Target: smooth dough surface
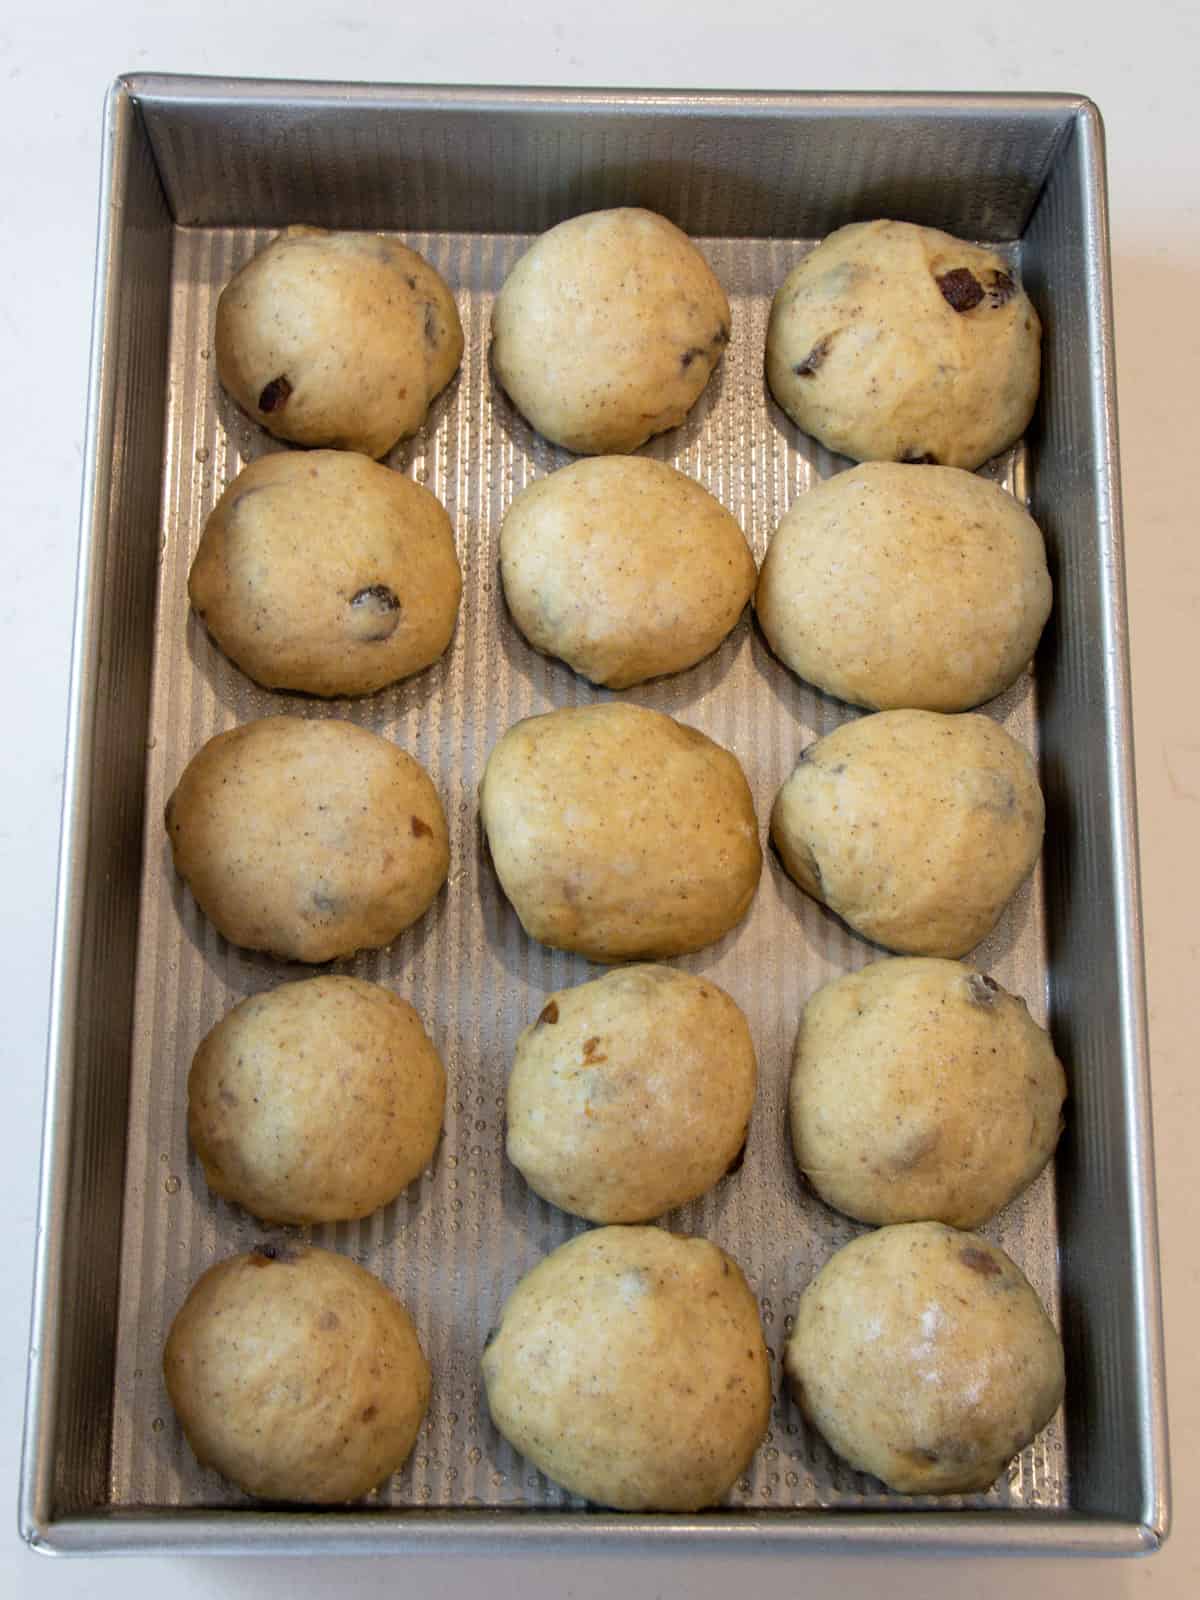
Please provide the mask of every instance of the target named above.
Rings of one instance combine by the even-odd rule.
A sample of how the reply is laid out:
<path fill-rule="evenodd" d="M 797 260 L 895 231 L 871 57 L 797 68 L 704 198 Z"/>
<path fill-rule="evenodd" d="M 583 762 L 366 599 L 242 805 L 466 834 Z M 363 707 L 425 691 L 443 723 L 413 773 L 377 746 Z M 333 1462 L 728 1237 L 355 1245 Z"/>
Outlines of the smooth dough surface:
<path fill-rule="evenodd" d="M 770 832 L 787 871 L 805 892 L 829 906 L 858 932 L 888 949 L 912 954 L 961 957 L 992 930 L 1006 905 L 1038 860 L 1044 828 L 1044 803 L 1031 756 L 1005 730 L 985 716 L 894 710 L 857 718 L 809 746 L 776 797 Z"/>
<path fill-rule="evenodd" d="M 604 1224 L 648 1221 L 706 1192 L 728 1171 L 745 1144 L 758 1076 L 753 1045 L 745 1016 L 725 992 L 707 980 L 663 966 L 639 964 L 551 995 L 534 1023 L 519 1036 L 507 1091 L 507 1154 L 537 1194 L 566 1210 Z"/>
<path fill-rule="evenodd" d="M 500 561 L 506 600 L 517 627 L 537 650 L 562 659 L 589 680 L 616 690 L 688 668 L 715 650 L 734 626 L 754 588 L 757 570 L 746 538 L 733 516 L 697 482 L 669 466 L 648 458 L 616 456 L 577 462 L 529 485 L 514 499 L 501 528 Z"/>
<path fill-rule="evenodd" d="M 345 721 L 280 716 L 255 720 L 213 737 L 191 760 L 167 804 L 165 819 L 175 863 L 202 910 L 231 943 L 312 964 L 387 944 L 425 912 L 446 879 L 449 861 L 447 825 L 440 799 L 423 767 L 389 741 Z"/>
<path fill-rule="evenodd" d="M 774 297 L 767 334 L 767 376 L 775 399 L 794 422 L 830 449 L 858 460 L 922 461 L 971 470 L 1016 441 L 1033 415 L 1040 382 L 1040 321 L 1011 268 L 994 253 L 936 230 L 902 222 L 882 220 L 848 225 L 832 233 L 792 270 Z"/>
<path fill-rule="evenodd" d="M 730 337 L 730 303 L 711 269 L 686 234 L 661 215 L 639 208 L 618 208 L 575 216 L 544 233 L 512 268 L 495 303 L 492 320 L 492 364 L 497 379 L 522 415 L 547 439 L 580 454 L 625 453 L 683 421 L 707 383 Z"/>
<path fill-rule="evenodd" d="M 521 1280 L 504 1307 L 501 1323 L 481 1358 L 491 1418 L 512 1445 L 557 1483 L 600 1504 L 626 1510 L 695 1511 L 720 1499 L 745 1469 L 766 1432 L 771 1400 L 769 1365 L 756 1302 L 736 1262 L 710 1242 L 643 1227 L 613 1227 L 586 1232 L 554 1251 Z"/>
<path fill-rule="evenodd" d="M 450 520 L 437 498 L 413 481 L 354 452 L 273 452 L 248 465 L 227 487 L 209 517 L 188 578 L 190 602 L 224 652 L 249 676 L 267 688 L 296 690 L 322 696 L 364 695 L 427 667 L 447 649 L 456 620 L 462 584 Z"/>
<path fill-rule="evenodd" d="M 817 991 L 804 1008 L 794 1049 L 789 1098 L 791 1136 L 797 1163 L 824 1201 L 858 1220 L 875 1224 L 930 1220 L 968 1229 L 984 1222 L 1032 1182 L 1049 1160 L 1061 1131 L 1066 1079 L 1048 1034 L 1031 1019 L 1024 1001 L 1006 992 L 990 978 L 955 962 L 932 958 L 890 958 L 834 980 Z"/>
<path fill-rule="evenodd" d="M 772 649 L 800 676 L 844 700 L 878 709 L 915 708 L 946 712 L 970 709 L 1006 689 L 1030 662 L 1050 611 L 1052 593 L 1041 530 L 1016 499 L 998 486 L 961 469 L 874 462 L 837 475 L 801 496 L 786 513 L 772 538 L 757 587 L 756 612 Z"/>
<path fill-rule="evenodd" d="M 481 817 L 497 874 L 527 933 L 546 944 L 605 962 L 658 959 L 702 948 L 735 927 L 749 908 L 761 871 L 761 849 L 749 786 L 736 758 L 705 735 L 659 712 L 621 702 L 558 710 L 523 720 L 507 730 L 489 755 L 481 786 Z"/>
<path fill-rule="evenodd" d="M 304 1224 L 358 1219 L 389 1203 L 428 1166 L 440 1136 L 445 1096 L 445 1069 L 414 1008 L 386 988 L 348 976 L 326 975 L 285 985 L 241 1001 L 208 1034 L 195 1054 L 188 1081 L 188 1131 L 211 1189 L 261 1218 L 277 1223 Z"/>
<path fill-rule="evenodd" d="M 172 1324 L 164 1352 L 164 1374 L 169 1395 L 196 1458 L 249 1493 L 268 1500 L 332 1504 L 358 1499 L 401 1466 L 410 1454 L 430 1396 L 430 1372 L 409 1315 L 399 1300 L 370 1272 L 342 1255 L 290 1242 L 221 1261 L 197 1281 Z"/>
<path fill-rule="evenodd" d="M 1008 1463 L 1051 1419 L 1063 1398 L 1064 1378 L 1062 1343 L 1034 1291 L 1010 1257 L 982 1237 L 929 1222 L 889 1226 L 857 1238 L 834 1255 L 801 1296 L 784 1364 L 794 1398 L 839 1456 L 903 1494 L 974 1492 L 988 1489 Z"/>
<path fill-rule="evenodd" d="M 242 268 L 222 291 L 216 313 L 215 350 L 220 381 L 247 414 L 276 437 L 303 445 L 353 450 L 378 458 L 422 425 L 430 404 L 457 370 L 463 351 L 463 331 L 454 299 L 443 279 L 422 256 L 384 235 L 294 227 L 286 230 Z"/>

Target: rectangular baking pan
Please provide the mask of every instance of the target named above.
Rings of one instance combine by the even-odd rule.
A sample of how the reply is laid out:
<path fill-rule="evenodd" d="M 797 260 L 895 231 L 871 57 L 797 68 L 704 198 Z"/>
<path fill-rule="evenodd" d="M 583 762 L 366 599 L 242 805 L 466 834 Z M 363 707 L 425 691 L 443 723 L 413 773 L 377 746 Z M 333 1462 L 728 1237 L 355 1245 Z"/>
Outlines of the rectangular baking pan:
<path fill-rule="evenodd" d="M 1167 1530 L 1167 1460 L 1138 888 L 1102 132 L 1096 108 L 1078 96 L 904 96 L 586 92 L 387 87 L 134 77 L 117 81 L 108 100 L 20 1528 L 32 1547 L 54 1551 L 326 1552 L 860 1548 L 1128 1552 L 1156 1548 Z M 842 1465 L 801 1423 L 778 1377 L 795 1297 L 831 1251 L 858 1231 L 801 1190 L 788 1153 L 783 1114 L 790 1046 L 800 1005 L 821 981 L 878 955 L 798 893 L 772 860 L 744 928 L 681 964 L 726 985 L 749 1014 L 760 1058 L 760 1095 L 743 1171 L 667 1221 L 714 1237 L 740 1260 L 759 1298 L 778 1381 L 769 1439 L 724 1506 L 698 1517 L 621 1516 L 584 1506 L 517 1459 L 486 1419 L 476 1364 L 486 1331 L 521 1272 L 582 1225 L 532 1197 L 503 1157 L 502 1093 L 514 1039 L 548 991 L 587 976 L 585 963 L 527 941 L 499 893 L 479 841 L 473 792 L 488 748 L 517 717 L 599 693 L 526 648 L 505 615 L 495 571 L 497 523 L 521 485 L 569 459 L 534 436 L 489 380 L 486 329 L 492 296 L 531 236 L 573 213 L 625 202 L 653 207 L 695 236 L 731 294 L 735 333 L 718 375 L 686 424 L 647 448 L 704 481 L 741 519 L 759 557 L 785 506 L 839 463 L 785 422 L 762 385 L 762 346 L 771 293 L 804 249 L 838 224 L 898 216 L 994 244 L 1018 265 L 1045 321 L 1044 391 L 1028 438 L 989 469 L 1030 504 L 1047 535 L 1056 606 L 1033 672 L 987 709 L 1037 753 L 1049 810 L 1040 868 L 975 958 L 1048 1020 L 1071 1080 L 1068 1128 L 1053 1168 L 985 1230 L 1024 1266 L 1063 1331 L 1069 1377 L 1064 1411 L 985 1496 L 900 1498 Z M 183 1133 L 186 1073 L 195 1044 L 235 999 L 301 973 L 223 944 L 173 876 L 161 826 L 162 802 L 203 740 L 248 717 L 295 709 L 358 720 L 408 747 L 432 772 L 451 818 L 452 879 L 433 913 L 388 949 L 339 966 L 396 986 L 425 1015 L 451 1075 L 445 1139 L 432 1171 L 377 1217 L 313 1233 L 387 1278 L 409 1303 L 434 1369 L 435 1399 L 411 1463 L 361 1507 L 317 1513 L 265 1511 L 193 1462 L 161 1388 L 160 1343 L 191 1282 L 207 1264 L 261 1239 L 265 1229 L 209 1195 Z M 462 371 L 419 435 L 388 458 L 440 494 L 454 519 L 466 581 L 460 628 L 445 660 L 367 701 L 319 705 L 259 691 L 218 654 L 186 608 L 185 576 L 207 510 L 244 460 L 274 446 L 220 394 L 210 351 L 219 287 L 282 224 L 394 230 L 431 257 L 456 292 L 468 340 Z M 709 662 L 630 696 L 683 717 L 736 750 L 748 772 L 761 820 L 803 743 L 852 714 L 790 677 L 746 618 Z"/>

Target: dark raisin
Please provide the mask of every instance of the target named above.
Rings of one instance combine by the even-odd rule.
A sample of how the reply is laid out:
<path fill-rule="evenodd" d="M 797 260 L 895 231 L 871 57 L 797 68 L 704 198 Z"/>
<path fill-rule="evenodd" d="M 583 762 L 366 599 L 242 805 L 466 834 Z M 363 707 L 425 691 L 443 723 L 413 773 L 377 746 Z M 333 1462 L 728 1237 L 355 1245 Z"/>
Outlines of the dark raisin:
<path fill-rule="evenodd" d="M 411 832 L 413 837 L 417 838 L 428 837 L 432 837 L 433 831 L 431 827 L 424 821 L 414 814 L 411 818 Z"/>
<path fill-rule="evenodd" d="M 792 369 L 795 375 L 802 377 L 812 377 L 827 358 L 833 343 L 832 335 L 827 335 L 818 341 L 801 361 L 795 364 Z"/>
<path fill-rule="evenodd" d="M 259 397 L 258 407 L 261 412 L 269 414 L 283 409 L 292 393 L 292 387 L 286 376 L 280 375 L 266 384 Z"/>
<path fill-rule="evenodd" d="M 555 1000 L 551 1000 L 543 1009 L 537 1019 L 537 1024 L 556 1024 L 559 1019 L 559 1009 Z"/>
<path fill-rule="evenodd" d="M 912 448 L 908 448 L 898 458 L 899 462 L 905 464 L 938 464 L 936 456 L 930 452 L 919 452 Z"/>
<path fill-rule="evenodd" d="M 378 1413 L 378 1407 L 373 1403 L 367 1406 L 361 1413 L 361 1422 L 368 1423 L 373 1420 Z"/>
<path fill-rule="evenodd" d="M 391 588 L 383 584 L 376 584 L 359 591 L 350 598 L 349 605 L 351 613 L 350 630 L 356 639 L 363 643 L 382 642 L 390 638 L 399 624 L 401 608 L 399 599 Z"/>
<path fill-rule="evenodd" d="M 693 361 L 706 353 L 704 347 L 695 346 L 688 349 L 683 352 L 680 358 L 681 369 L 686 371 Z"/>
<path fill-rule="evenodd" d="M 250 1257 L 251 1264 L 258 1267 L 264 1267 L 272 1262 L 285 1264 L 298 1260 L 298 1253 L 285 1243 L 267 1243 L 256 1246 Z"/>
<path fill-rule="evenodd" d="M 984 299 L 984 290 L 971 271 L 964 267 L 951 269 L 935 279 L 944 298 L 954 311 L 961 314 L 971 310 Z"/>
<path fill-rule="evenodd" d="M 971 1001 L 982 1006 L 989 1007 L 995 1004 L 996 996 L 1001 992 L 998 984 L 988 976 L 980 973 L 971 973 L 967 980 L 967 989 Z"/>
<path fill-rule="evenodd" d="M 998 1276 L 1002 1274 L 1002 1268 L 987 1251 L 974 1246 L 967 1246 L 960 1251 L 960 1260 L 971 1270 L 985 1277 Z"/>
<path fill-rule="evenodd" d="M 987 289 L 987 297 L 990 305 L 995 309 L 1007 303 L 1017 292 L 1016 282 L 1010 274 L 1001 270 L 993 270 L 990 274 Z"/>
<path fill-rule="evenodd" d="M 730 329 L 728 325 L 721 323 L 713 337 L 713 344 L 719 348 L 725 345 L 729 342 L 731 335 Z"/>
<path fill-rule="evenodd" d="M 424 311 L 423 329 L 426 341 L 432 345 L 436 345 L 438 341 L 439 330 L 436 309 L 432 303 L 426 303 Z"/>

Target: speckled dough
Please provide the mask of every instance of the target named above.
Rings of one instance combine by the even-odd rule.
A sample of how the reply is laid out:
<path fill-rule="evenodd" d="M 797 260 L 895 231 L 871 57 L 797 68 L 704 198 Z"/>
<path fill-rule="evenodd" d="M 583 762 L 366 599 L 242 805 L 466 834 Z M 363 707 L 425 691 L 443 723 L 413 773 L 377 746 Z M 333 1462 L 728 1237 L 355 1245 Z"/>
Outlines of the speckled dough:
<path fill-rule="evenodd" d="M 251 1494 L 268 1500 L 332 1504 L 358 1499 L 401 1466 L 412 1450 L 430 1395 L 430 1372 L 407 1310 L 381 1282 L 357 1263 L 321 1249 L 289 1243 L 230 1258 L 209 1269 L 196 1283 L 171 1326 L 164 1353 L 164 1374 L 169 1395 L 196 1458 Z"/>
<path fill-rule="evenodd" d="M 492 1420 L 510 1443 L 556 1483 L 603 1505 L 626 1510 L 695 1511 L 720 1499 L 746 1468 L 766 1432 L 771 1400 L 768 1358 L 754 1298 L 737 1264 L 715 1245 L 650 1227 L 594 1229 L 559 1247 L 521 1280 L 505 1305 L 501 1325 L 484 1352 L 482 1366 Z"/>
<path fill-rule="evenodd" d="M 785 1350 L 785 1368 L 795 1400 L 837 1453 L 857 1469 L 871 1473 L 902 1494 L 984 1491 L 1053 1417 L 1065 1389 L 1060 1339 L 1028 1281 L 1005 1253 L 980 1236 L 925 1222 L 887 1227 L 855 1239 L 833 1256 L 800 1298 L 794 1328 Z"/>
<path fill-rule="evenodd" d="M 703 390 L 730 337 L 731 317 L 727 297 L 706 261 L 686 235 L 664 217 L 639 208 L 617 208 L 574 217 L 543 234 L 514 266 L 494 304 L 492 362 L 495 376 L 523 416 L 547 439 L 579 454 L 627 453 L 683 420 Z"/>
<path fill-rule="evenodd" d="M 834 232 L 792 270 L 774 298 L 767 335 L 767 376 L 775 399 L 796 424 L 831 449 L 859 460 L 927 461 L 971 470 L 1015 441 L 1028 426 L 1037 398 L 1040 374 L 1040 323 L 1035 309 L 1011 270 L 998 255 L 935 230 L 893 220 L 851 224 Z"/>
<path fill-rule="evenodd" d="M 537 650 L 562 659 L 591 681 L 619 690 L 693 665 L 715 650 L 734 626 L 754 588 L 757 568 L 739 523 L 701 485 L 671 467 L 648 458 L 616 456 L 577 462 L 529 485 L 514 499 L 501 528 L 500 559 L 505 596 L 516 625 Z"/>
<path fill-rule="evenodd" d="M 982 1224 L 1034 1180 L 1053 1153 L 1061 1128 L 1066 1079 L 1047 1033 L 1033 1022 L 1024 1003 L 989 978 L 956 962 L 929 958 L 891 958 L 835 980 L 818 990 L 803 1010 L 795 1046 L 789 1100 L 791 1136 L 797 1163 L 823 1199 L 842 1212 L 871 1224 L 934 1220 L 962 1228 Z"/>
<path fill-rule="evenodd" d="M 330 232 L 312 227 L 290 227 L 233 276 L 218 300 L 214 346 L 220 381 L 241 407 L 276 437 L 304 445 L 354 450 L 378 458 L 422 425 L 430 403 L 456 372 L 463 352 L 463 334 L 455 302 L 446 284 L 428 262 L 393 238 L 371 233 Z"/>
<path fill-rule="evenodd" d="M 730 1169 L 746 1142 L 757 1077 L 754 1048 L 744 1015 L 724 990 L 702 978 L 661 966 L 640 964 L 553 994 L 518 1040 L 507 1092 L 507 1155 L 537 1194 L 566 1210 L 601 1223 L 645 1222 L 704 1193 Z"/>
<path fill-rule="evenodd" d="M 509 728 L 490 754 L 481 784 L 481 817 L 498 878 L 528 934 L 546 944 L 608 962 L 665 958 L 701 948 L 727 933 L 745 915 L 757 887 L 762 861 L 751 792 L 736 757 L 698 731 L 656 711 L 621 703 L 603 703 L 530 717 Z"/>
<path fill-rule="evenodd" d="M 189 763 L 167 805 L 165 820 L 176 866 L 204 912 L 231 943 L 304 962 L 320 962 L 387 944 L 425 912 L 447 876 L 449 857 L 446 819 L 438 796 L 422 766 L 389 741 L 345 721 L 273 716 L 248 723 L 212 738 Z"/>
<path fill-rule="evenodd" d="M 772 649 L 800 676 L 844 700 L 880 709 L 915 708 L 947 712 L 969 709 L 1006 689 L 1029 663 L 1051 608 L 1051 586 L 1041 531 L 1015 498 L 994 484 L 961 469 L 876 462 L 840 474 L 802 495 L 783 517 L 767 551 L 756 593 L 756 612 Z"/>
<path fill-rule="evenodd" d="M 222 649 L 247 675 L 266 687 L 329 696 L 367 694 L 431 665 L 446 649 L 455 625 L 462 584 L 450 520 L 437 498 L 412 480 L 352 452 L 270 453 L 246 467 L 225 490 L 206 523 L 189 578 L 190 602 Z"/>
<path fill-rule="evenodd" d="M 787 871 L 805 892 L 829 906 L 858 932 L 888 949 L 920 955 L 959 957 L 984 939 L 1035 864 L 1043 837 L 1044 805 L 1031 756 L 988 717 L 898 710 L 881 712 L 846 723 L 805 750 L 795 770 L 776 796 L 770 833 Z"/>
<path fill-rule="evenodd" d="M 282 986 L 241 1001 L 210 1031 L 195 1054 L 188 1082 L 188 1131 L 211 1189 L 268 1222 L 309 1224 L 362 1218 L 394 1199 L 429 1163 L 441 1134 L 446 1074 L 414 1008 L 385 988 L 353 977 L 328 975 Z"/>

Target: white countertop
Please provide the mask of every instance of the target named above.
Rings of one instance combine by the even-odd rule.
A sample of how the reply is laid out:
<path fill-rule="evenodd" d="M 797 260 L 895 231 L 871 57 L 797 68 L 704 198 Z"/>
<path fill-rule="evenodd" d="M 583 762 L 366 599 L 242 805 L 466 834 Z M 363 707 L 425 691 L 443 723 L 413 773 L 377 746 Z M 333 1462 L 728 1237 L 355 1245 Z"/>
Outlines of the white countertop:
<path fill-rule="evenodd" d="M 491 1597 L 594 1596 L 711 1596 L 737 1584 L 840 1595 L 959 1596 L 1108 1600 L 1137 1592 L 1173 1600 L 1200 1595 L 1200 1384 L 1189 1338 L 1200 1332 L 1200 1271 L 1193 1248 L 1200 1217 L 1192 1171 L 1198 1129 L 1193 1000 L 1200 988 L 1195 927 L 1200 730 L 1193 692 L 1200 634 L 1200 552 L 1191 488 L 1200 364 L 1200 170 L 1195 118 L 1200 92 L 1200 10 L 1189 0 L 1150 0 L 1113 12 L 1079 0 L 1015 0 L 979 7 L 886 0 L 667 4 L 614 0 L 578 19 L 547 0 L 388 7 L 299 0 L 184 5 L 11 0 L 0 16 L 0 214 L 4 229 L 0 404 L 6 546 L 0 643 L 10 708 L 0 829 L 0 978 L 4 991 L 0 1078 L 0 1207 L 11 1223 L 0 1264 L 0 1508 L 8 1502 L 7 1534 L 0 1539 L 0 1597 L 155 1597 L 440 1594 L 454 1600 L 484 1586 Z M 744 1559 L 560 1560 L 357 1562 L 54 1560 L 29 1555 L 16 1537 L 15 1504 L 23 1403 L 91 302 L 102 100 L 110 79 L 127 70 L 396 81 L 731 88 L 1083 91 L 1098 102 L 1107 124 L 1138 778 L 1174 1480 L 1174 1531 L 1163 1553 L 1141 1561 L 971 1560 L 815 1559 L 744 1569 Z"/>

